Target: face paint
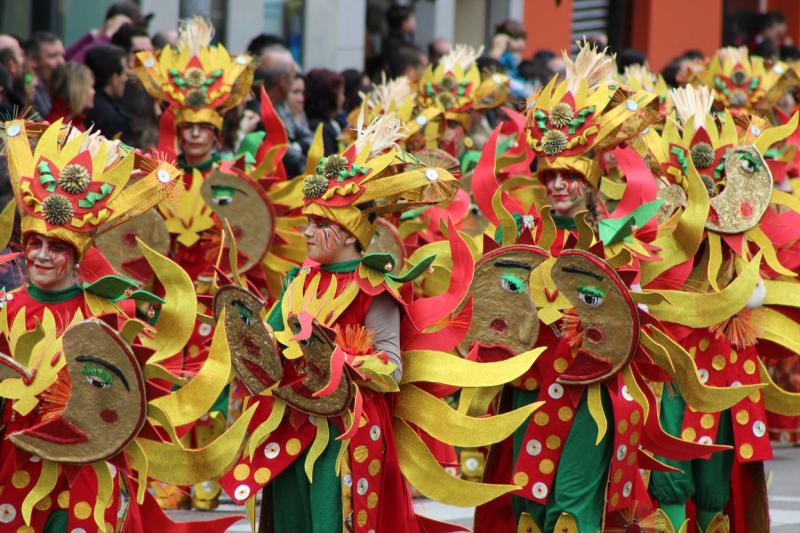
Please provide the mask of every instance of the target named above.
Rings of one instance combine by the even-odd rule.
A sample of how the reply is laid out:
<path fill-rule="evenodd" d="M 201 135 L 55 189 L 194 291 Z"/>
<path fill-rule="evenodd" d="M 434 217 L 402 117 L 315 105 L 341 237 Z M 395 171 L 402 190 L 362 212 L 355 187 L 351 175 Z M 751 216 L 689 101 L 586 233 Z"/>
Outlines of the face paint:
<path fill-rule="evenodd" d="M 516 245 L 497 249 L 484 255 L 477 263 L 470 294 L 474 295 L 472 321 L 468 332 L 458 351 L 465 356 L 475 344 L 483 348 L 500 348 L 512 355 L 532 349 L 538 336 L 539 324 L 536 306 L 530 295 L 529 278 L 532 271 L 547 258 L 547 253 L 538 247 L 523 245 Z"/>
<path fill-rule="evenodd" d="M 332 264 L 341 261 L 344 254 L 352 245 L 355 239 L 345 230 L 339 225 L 319 217 L 311 217 L 304 233 L 307 241 L 308 253 L 309 258 L 321 264 Z M 347 242 L 352 238 L 353 242 Z"/>
<path fill-rule="evenodd" d="M 273 238 L 275 214 L 273 207 L 263 193 L 263 189 L 253 181 L 242 175 L 216 170 L 208 174 L 203 181 L 201 193 L 206 203 L 222 221 L 227 221 L 235 235 L 237 248 L 245 258 L 238 266 L 240 273 L 246 272 L 259 263 L 268 250 Z"/>
<path fill-rule="evenodd" d="M 40 289 L 53 291 L 68 288 L 74 284 L 74 274 L 75 258 L 73 248 L 67 243 L 58 239 L 48 237 L 38 234 L 31 234 L 25 242 L 25 254 L 30 283 Z"/>
<path fill-rule="evenodd" d="M 725 185 L 721 192 L 710 198 L 709 216 L 705 225 L 708 229 L 722 233 L 731 234 L 742 233 L 754 227 L 760 220 L 767 208 L 771 197 L 773 183 L 769 167 L 754 146 L 741 146 L 727 151 L 725 157 Z"/>
<path fill-rule="evenodd" d="M 548 198 L 552 209 L 555 214 L 565 216 L 573 216 L 587 208 L 586 199 L 586 185 L 583 179 L 576 173 L 560 170 L 554 170 L 546 173 L 544 178 L 545 180 Z"/>
<path fill-rule="evenodd" d="M 257 395 L 281 380 L 283 374 L 283 370 L 276 342 L 261 320 L 260 312 L 264 305 L 256 296 L 244 289 L 229 285 L 221 288 L 215 296 L 214 303 L 215 316 L 218 320 L 223 309 L 225 310 L 225 324 L 232 363 L 240 381 L 252 395 Z"/>
<path fill-rule="evenodd" d="M 119 453 L 139 432 L 144 424 L 146 403 L 144 379 L 138 362 L 130 348 L 111 327 L 97 319 L 90 319 L 76 324 L 67 329 L 62 338 L 63 351 L 72 386 L 67 404 L 60 414 L 26 430 L 10 434 L 9 439 L 20 448 L 46 459 L 61 463 L 84 464 L 107 459 Z"/>
<path fill-rule="evenodd" d="M 630 362 L 638 343 L 639 325 L 638 311 L 625 285 L 616 273 L 601 259 L 587 252 L 576 250 L 564 250 L 554 265 L 551 275 L 559 290 L 573 305 L 581 321 L 582 341 L 570 366 L 561 374 L 559 381 L 568 384 L 588 384 L 601 382 L 620 370 Z"/>

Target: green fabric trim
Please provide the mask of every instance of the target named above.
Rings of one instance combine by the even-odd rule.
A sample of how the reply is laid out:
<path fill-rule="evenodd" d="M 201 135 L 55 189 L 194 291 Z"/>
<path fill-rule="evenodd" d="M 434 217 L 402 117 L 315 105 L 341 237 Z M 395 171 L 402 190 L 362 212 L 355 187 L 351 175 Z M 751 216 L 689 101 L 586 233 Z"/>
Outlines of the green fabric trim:
<path fill-rule="evenodd" d="M 27 287 L 28 294 L 34 299 L 42 303 L 59 303 L 67 301 L 83 293 L 83 289 L 79 286 L 75 285 L 65 289 L 54 291 L 50 291 L 38 288 L 34 285 L 29 283 Z"/>
<path fill-rule="evenodd" d="M 197 165 L 188 165 L 186 164 L 182 155 L 178 156 L 177 161 L 180 168 L 186 173 L 190 173 L 197 168 L 201 173 L 209 170 L 217 163 L 222 159 L 221 155 L 217 152 L 213 152 L 211 159 Z"/>
<path fill-rule="evenodd" d="M 108 275 L 100 278 L 91 283 L 83 283 L 83 290 L 115 302 L 127 299 L 131 299 L 151 303 L 165 303 L 164 299 L 148 291 L 140 289 L 138 284 L 119 275 Z"/>
<path fill-rule="evenodd" d="M 569 230 L 577 230 L 577 226 L 574 217 L 567 215 L 562 215 L 552 214 L 552 218 L 556 227 L 560 229 Z"/>
<path fill-rule="evenodd" d="M 55 510 L 50 513 L 43 529 L 43 533 L 63 533 L 67 531 L 68 523 L 68 516 L 66 510 Z"/>
<path fill-rule="evenodd" d="M 363 258 L 354 259 L 328 265 L 321 265 L 321 269 L 327 272 L 334 273 L 347 273 L 354 272 L 358 267 L 361 263 Z"/>

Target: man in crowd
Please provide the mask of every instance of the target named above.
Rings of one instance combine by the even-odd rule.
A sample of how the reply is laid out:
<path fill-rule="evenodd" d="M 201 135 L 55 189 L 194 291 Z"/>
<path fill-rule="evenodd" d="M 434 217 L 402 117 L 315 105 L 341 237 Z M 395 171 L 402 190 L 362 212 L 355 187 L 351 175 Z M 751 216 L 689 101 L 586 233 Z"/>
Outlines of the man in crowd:
<path fill-rule="evenodd" d="M 94 124 L 94 129 L 100 131 L 108 138 L 120 138 L 128 131 L 128 120 L 126 114 L 120 106 L 120 101 L 123 97 L 128 76 L 125 50 L 118 46 L 107 44 L 99 44 L 91 48 L 85 55 L 85 64 L 93 71 L 95 82 L 95 92 L 94 106 L 86 114 L 86 122 Z"/>
<path fill-rule="evenodd" d="M 33 82 L 35 86 L 35 92 L 33 100 L 33 108 L 40 116 L 45 117 L 50 113 L 52 103 L 49 93 L 49 84 L 54 70 L 65 62 L 65 52 L 63 44 L 60 38 L 54 34 L 47 32 L 37 32 L 26 42 L 25 51 L 27 60 L 33 74 Z"/>

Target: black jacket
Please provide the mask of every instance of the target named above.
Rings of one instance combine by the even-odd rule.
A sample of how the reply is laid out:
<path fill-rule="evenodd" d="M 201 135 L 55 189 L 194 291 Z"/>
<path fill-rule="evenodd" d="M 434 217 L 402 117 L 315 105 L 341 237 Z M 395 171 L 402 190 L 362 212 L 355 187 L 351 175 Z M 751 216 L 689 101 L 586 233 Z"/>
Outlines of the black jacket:
<path fill-rule="evenodd" d="M 96 92 L 93 108 L 87 111 L 85 121 L 87 126 L 94 124 L 94 131 L 101 131 L 104 136 L 109 139 L 119 138 L 119 136 L 128 131 L 129 127 L 128 117 L 117 103 L 109 97 L 104 90 L 100 89 Z"/>

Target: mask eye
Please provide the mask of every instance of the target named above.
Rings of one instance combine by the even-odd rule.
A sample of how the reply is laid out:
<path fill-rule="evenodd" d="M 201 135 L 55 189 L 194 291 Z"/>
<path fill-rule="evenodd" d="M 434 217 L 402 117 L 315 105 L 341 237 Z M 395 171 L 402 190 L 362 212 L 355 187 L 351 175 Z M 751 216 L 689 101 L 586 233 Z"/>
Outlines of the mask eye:
<path fill-rule="evenodd" d="M 761 169 L 761 162 L 751 154 L 747 152 L 743 152 L 739 154 L 740 166 L 746 173 L 751 174 L 755 173 Z"/>
<path fill-rule="evenodd" d="M 513 274 L 508 273 L 504 273 L 501 277 L 500 282 L 500 286 L 506 291 L 512 293 L 518 294 L 522 294 L 526 292 L 526 286 L 524 282 L 520 278 Z"/>
<path fill-rule="evenodd" d="M 255 324 L 254 316 L 252 312 L 243 302 L 237 300 L 232 302 L 237 311 L 240 318 L 244 324 L 249 326 Z"/>
<path fill-rule="evenodd" d="M 578 298 L 586 305 L 593 308 L 598 308 L 605 302 L 605 292 L 595 287 L 581 286 L 583 287 L 578 287 Z"/>
<path fill-rule="evenodd" d="M 84 363 L 81 372 L 89 384 L 98 389 L 107 389 L 111 387 L 113 383 L 113 376 L 107 372 L 100 366 L 88 363 Z"/>

